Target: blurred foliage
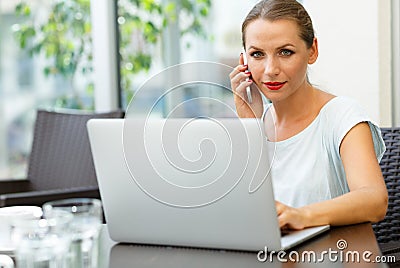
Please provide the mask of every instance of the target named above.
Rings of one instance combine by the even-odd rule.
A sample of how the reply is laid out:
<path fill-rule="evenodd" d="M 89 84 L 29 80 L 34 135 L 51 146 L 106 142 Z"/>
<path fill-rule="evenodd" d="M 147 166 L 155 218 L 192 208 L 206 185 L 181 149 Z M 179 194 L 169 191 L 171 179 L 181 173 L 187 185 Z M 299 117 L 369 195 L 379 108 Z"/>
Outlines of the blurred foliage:
<path fill-rule="evenodd" d="M 25 17 L 25 22 L 14 27 L 15 31 L 14 33 L 20 47 L 29 53 L 30 57 L 42 53 L 49 60 L 43 70 L 45 76 L 61 76 L 72 88 L 73 92 L 58 98 L 55 105 L 63 107 L 86 109 L 94 109 L 93 96 L 89 102 L 84 103 L 83 98 L 73 86 L 75 75 L 79 72 L 84 75 L 92 73 L 93 69 L 92 64 L 92 58 L 93 58 L 91 46 L 92 42 L 91 32 L 90 9 L 90 0 L 74 0 L 72 1 L 52 1 L 51 8 L 45 18 L 32 13 L 31 6 L 24 2 L 19 3 L 15 9 L 16 16 Z M 84 95 L 93 95 L 93 81 L 88 80 Z M 72 94 L 73 99 L 69 100 Z"/>
<path fill-rule="evenodd" d="M 19 16 L 25 18 L 24 22 L 15 27 L 15 36 L 19 43 L 20 47 L 28 52 L 31 57 L 42 52 L 49 61 L 43 71 L 46 76 L 55 75 L 60 75 L 72 85 L 77 71 L 88 78 L 93 71 L 92 60 L 92 44 L 90 12 L 90 0 L 52 0 L 50 11 L 45 18 L 38 16 L 40 20 L 35 18 L 31 11 L 31 6 L 26 2 L 22 2 L 16 6 L 15 13 Z M 149 70 L 153 61 L 154 48 L 160 41 L 164 30 L 172 23 L 178 23 L 182 35 L 192 34 L 203 37 L 208 37 L 202 26 L 202 20 L 208 16 L 212 0 L 118 0 L 118 21 L 120 34 L 119 49 L 121 80 L 121 84 L 125 97 L 129 100 L 133 95 L 132 83 L 134 75 L 140 72 Z M 70 108 L 93 109 L 93 81 L 88 80 L 85 92 L 86 96 L 79 96 L 75 88 L 73 93 L 60 97 L 57 101 L 58 106 Z M 82 101 L 90 95 L 92 100 L 88 107 L 87 101 Z"/>

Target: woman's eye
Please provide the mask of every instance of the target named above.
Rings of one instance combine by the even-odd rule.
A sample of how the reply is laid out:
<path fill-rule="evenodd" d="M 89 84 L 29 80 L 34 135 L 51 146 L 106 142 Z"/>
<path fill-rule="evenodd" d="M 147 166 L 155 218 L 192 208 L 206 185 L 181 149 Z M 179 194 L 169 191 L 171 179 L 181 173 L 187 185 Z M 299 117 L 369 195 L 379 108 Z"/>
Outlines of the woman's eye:
<path fill-rule="evenodd" d="M 263 56 L 264 55 L 260 52 L 256 51 L 257 52 L 252 52 L 250 55 L 255 58 L 258 58 Z"/>
<path fill-rule="evenodd" d="M 291 56 L 293 53 L 293 51 L 286 49 L 282 49 L 284 50 L 281 50 L 279 54 L 282 56 Z"/>

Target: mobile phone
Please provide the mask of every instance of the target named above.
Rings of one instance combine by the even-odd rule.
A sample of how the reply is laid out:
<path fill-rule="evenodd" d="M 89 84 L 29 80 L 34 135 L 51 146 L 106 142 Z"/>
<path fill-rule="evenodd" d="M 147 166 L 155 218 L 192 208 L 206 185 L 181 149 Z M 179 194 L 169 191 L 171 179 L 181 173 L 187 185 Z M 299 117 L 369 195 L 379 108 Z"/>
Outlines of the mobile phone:
<path fill-rule="evenodd" d="M 252 103 L 252 98 L 250 86 L 247 86 L 246 88 L 247 98 L 249 103 Z M 245 50 L 243 50 L 243 55 L 244 65 L 247 65 L 248 63 L 248 62 Z M 249 78 L 247 78 L 246 80 L 247 82 Z M 248 69 L 245 71 L 249 71 Z"/>

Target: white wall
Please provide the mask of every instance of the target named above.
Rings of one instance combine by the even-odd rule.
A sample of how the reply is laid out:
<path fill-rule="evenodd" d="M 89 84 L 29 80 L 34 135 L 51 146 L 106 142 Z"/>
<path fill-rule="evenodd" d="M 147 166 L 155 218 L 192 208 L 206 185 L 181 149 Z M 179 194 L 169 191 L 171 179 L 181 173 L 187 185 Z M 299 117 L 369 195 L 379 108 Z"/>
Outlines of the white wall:
<path fill-rule="evenodd" d="M 357 99 L 366 109 L 372 119 L 382 125 L 391 125 L 391 105 L 390 96 L 391 92 L 390 61 L 390 0 L 337 0 L 333 1 L 309 0 L 303 0 L 303 3 L 313 20 L 314 26 L 319 43 L 320 54 L 317 63 L 310 67 L 310 81 L 322 89 L 337 95 L 345 95 Z"/>
<path fill-rule="evenodd" d="M 392 76 L 392 100 L 393 110 L 392 108 L 393 126 L 400 127 L 400 2 L 397 0 L 391 0 L 391 11 L 392 19 L 391 17 L 392 35 L 392 53 L 391 57 L 392 61 L 392 68 L 391 72 Z"/>

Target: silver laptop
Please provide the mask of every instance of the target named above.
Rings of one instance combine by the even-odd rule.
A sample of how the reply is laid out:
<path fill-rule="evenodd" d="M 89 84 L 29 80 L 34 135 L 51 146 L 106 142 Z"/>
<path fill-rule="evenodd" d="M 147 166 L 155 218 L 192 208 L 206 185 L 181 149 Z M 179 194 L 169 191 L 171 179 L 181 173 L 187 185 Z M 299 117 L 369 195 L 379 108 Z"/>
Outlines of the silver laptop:
<path fill-rule="evenodd" d="M 310 228 L 281 236 L 277 219 L 272 184 L 269 175 L 270 167 L 273 162 L 273 148 L 267 148 L 260 121 L 255 119 L 135 119 L 93 119 L 88 122 L 89 137 L 110 238 L 117 242 L 201 247 L 256 251 L 267 249 L 272 251 L 288 249 L 327 230 L 329 226 Z"/>

